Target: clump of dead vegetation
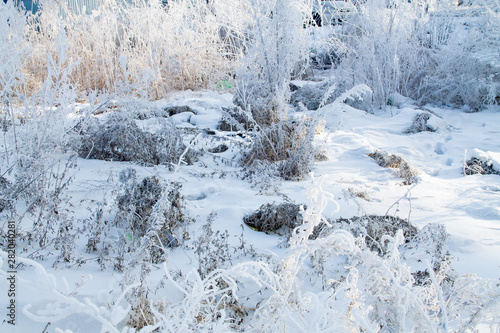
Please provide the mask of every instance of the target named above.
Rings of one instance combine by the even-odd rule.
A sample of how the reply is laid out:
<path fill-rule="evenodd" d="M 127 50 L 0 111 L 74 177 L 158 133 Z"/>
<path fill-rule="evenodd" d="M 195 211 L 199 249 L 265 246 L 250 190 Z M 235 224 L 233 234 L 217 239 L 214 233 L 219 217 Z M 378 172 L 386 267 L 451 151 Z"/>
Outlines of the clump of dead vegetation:
<path fill-rule="evenodd" d="M 400 157 L 396 155 L 390 155 L 383 151 L 378 150 L 369 154 L 368 154 L 378 165 L 384 168 L 389 168 L 394 169 L 397 176 L 403 179 L 403 185 L 409 185 L 413 184 L 417 182 L 417 178 L 418 172 L 410 166 L 410 164 Z"/>
<path fill-rule="evenodd" d="M 137 124 L 135 120 L 120 112 L 109 114 L 104 122 L 96 118 L 91 118 L 87 121 L 79 125 L 79 130 L 81 137 L 81 144 L 78 151 L 80 157 L 94 159 L 110 161 L 123 161 L 138 162 L 145 165 L 155 165 L 164 164 L 168 165 L 177 164 L 183 153 L 186 148 L 183 142 L 180 134 L 172 122 L 167 119 L 157 119 L 163 123 L 159 132 L 152 133 L 142 130 Z M 189 152 L 183 156 L 190 165 L 192 154 Z"/>
<path fill-rule="evenodd" d="M 254 141 L 250 150 L 244 153 L 242 161 L 245 166 L 261 165 L 263 163 L 270 163 L 271 169 L 275 169 L 280 177 L 286 180 L 300 180 L 309 172 L 313 161 L 315 152 L 313 144 L 314 134 L 314 126 L 306 121 L 302 121 L 298 122 L 290 120 L 284 120 L 261 129 L 254 135 Z"/>
<path fill-rule="evenodd" d="M 463 173 L 466 175 L 476 175 L 474 174 L 486 175 L 491 174 L 496 175 L 500 175 L 500 172 L 494 169 L 493 164 L 491 160 L 485 161 L 482 160 L 475 157 L 472 158 L 465 162 L 464 167 Z"/>
<path fill-rule="evenodd" d="M 395 216 L 383 215 L 384 216 L 374 215 L 365 215 L 365 216 L 346 218 L 340 218 L 333 221 L 329 221 L 329 227 L 326 223 L 322 223 L 317 226 L 309 238 L 314 239 L 327 236 L 335 230 L 340 229 L 348 231 L 355 237 L 363 237 L 368 248 L 379 253 L 382 256 L 385 252 L 385 241 L 387 236 L 394 237 L 399 230 L 402 230 L 406 243 L 418 234 L 418 229 L 408 221 Z"/>
<path fill-rule="evenodd" d="M 178 246 L 179 242 L 174 235 L 174 231 L 184 224 L 188 223 L 190 220 L 184 212 L 184 199 L 180 191 L 182 185 L 175 183 L 163 184 L 156 176 L 146 177 L 139 181 L 136 180 L 135 172 L 127 168 L 121 175 L 124 182 L 124 192 L 116 198 L 119 210 L 115 219 L 115 223 L 125 229 L 127 236 L 133 243 L 143 241 L 144 237 L 147 237 L 146 241 L 150 243 L 147 247 L 149 249 L 152 262 L 159 262 L 165 248 Z"/>
<path fill-rule="evenodd" d="M 125 267 L 125 260 L 131 256 L 139 257 L 146 262 L 153 263 L 161 262 L 167 248 L 179 246 L 182 238 L 178 236 L 180 230 L 193 220 L 185 212 L 184 198 L 181 192 L 181 185 L 174 182 L 165 182 L 154 176 L 139 178 L 135 169 L 129 168 L 120 171 L 119 178 L 121 187 L 115 199 L 117 211 L 113 220 L 109 221 L 104 220 L 102 209 L 97 212 L 94 218 L 90 219 L 88 225 L 88 235 L 87 252 L 99 254 L 98 261 L 104 269 L 106 262 L 111 261 L 115 270 L 123 271 Z"/>
<path fill-rule="evenodd" d="M 420 113 L 415 116 L 413 120 L 412 124 L 409 128 L 404 131 L 404 133 L 408 134 L 412 134 L 424 132 L 435 132 L 434 128 L 428 125 L 428 121 L 431 117 L 430 113 L 424 112 L 426 113 Z"/>
<path fill-rule="evenodd" d="M 285 202 L 280 204 L 273 203 L 264 204 L 257 210 L 251 214 L 244 217 L 243 219 L 245 224 L 257 231 L 264 232 L 268 234 L 277 234 L 283 236 L 290 236 L 294 228 L 302 224 L 303 222 L 303 217 L 302 213 L 306 206 L 293 203 Z"/>

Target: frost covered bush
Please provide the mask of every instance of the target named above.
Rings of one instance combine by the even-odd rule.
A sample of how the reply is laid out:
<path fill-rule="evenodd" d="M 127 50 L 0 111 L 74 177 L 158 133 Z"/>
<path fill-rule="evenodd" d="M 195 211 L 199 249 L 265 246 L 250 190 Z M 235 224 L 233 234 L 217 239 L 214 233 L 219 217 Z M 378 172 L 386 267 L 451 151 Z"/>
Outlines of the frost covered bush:
<path fill-rule="evenodd" d="M 248 7 L 251 23 L 250 35 L 251 41 L 241 67 L 237 74 L 237 85 L 234 99 L 235 104 L 246 110 L 251 112 L 256 122 L 261 125 L 269 125 L 277 122 L 285 116 L 286 106 L 290 97 L 290 90 L 289 86 L 292 75 L 298 63 L 307 62 L 308 56 L 307 32 L 303 27 L 305 17 L 311 13 L 309 2 L 301 0 L 274 0 L 270 1 L 264 0 L 248 0 Z"/>
<path fill-rule="evenodd" d="M 433 132 L 436 130 L 435 129 L 427 124 L 427 122 L 431 117 L 432 116 L 428 113 L 418 113 L 414 118 L 412 124 L 409 128 L 404 131 L 404 133 L 409 134 L 413 134 L 423 132 Z"/>
<path fill-rule="evenodd" d="M 46 76 L 37 92 L 28 97 L 24 95 L 28 78 L 19 71 L 12 78 L 8 72 L 2 72 L 2 78 L 8 80 L 8 85 L 2 85 L 2 112 L 6 112 L 3 131 L 5 139 L 0 144 L 3 152 L 0 156 L 0 169 L 7 171 L 3 175 L 12 185 L 6 188 L 3 197 L 5 209 L 2 213 L 10 219 L 16 220 L 16 225 L 21 239 L 28 248 L 36 244 L 39 248 L 35 251 L 42 258 L 53 249 L 60 251 L 58 260 L 71 261 L 73 242 L 76 233 L 71 222 L 69 198 L 66 191 L 74 176 L 73 170 L 76 165 L 76 155 L 73 149 L 77 136 L 71 128 L 72 122 L 70 115 L 76 110 L 71 102 L 75 95 L 73 87 L 70 83 L 69 76 L 74 64 L 67 56 L 66 39 L 64 33 L 59 33 L 54 40 L 57 53 L 53 56 L 47 56 Z M 29 46 L 17 40 L 21 44 L 8 51 L 2 57 L 12 55 L 18 57 L 17 62 L 1 65 L 1 68 L 17 71 L 20 64 L 26 61 L 19 49 Z M 7 18 L 5 34 L 14 41 L 16 37 L 16 29 L 21 29 L 21 19 L 14 16 Z M 15 12 L 10 3 L 0 5 L 3 16 L 5 9 Z"/>
<path fill-rule="evenodd" d="M 262 205 L 259 209 L 243 218 L 244 223 L 255 230 L 267 233 L 274 233 L 281 235 L 290 236 L 294 228 L 302 224 L 303 220 L 302 212 L 304 211 L 305 207 L 297 204 L 284 202 L 280 204 L 268 204 Z"/>
<path fill-rule="evenodd" d="M 337 30 L 327 41 L 340 57 L 340 64 L 334 71 L 334 77 L 346 88 L 362 83 L 373 89 L 373 105 L 382 108 L 387 104 L 390 94 L 396 92 L 416 100 L 420 103 L 444 103 L 459 107 L 466 104 L 473 110 L 480 109 L 483 104 L 493 104 L 499 95 L 498 63 L 494 58 L 492 45 L 498 43 L 498 32 L 500 28 L 500 20 L 496 14 L 498 6 L 486 1 L 476 1 L 470 6 L 457 6 L 448 2 L 425 2 L 390 1 L 390 6 L 386 0 L 369 0 L 359 8 L 359 13 L 344 24 L 342 30 Z"/>
<path fill-rule="evenodd" d="M 493 165 L 492 161 L 485 161 L 474 157 L 465 162 L 464 167 L 464 174 L 467 175 L 481 174 L 481 175 L 485 174 L 489 174 L 500 175 L 500 171 L 496 170 L 493 166 Z"/>
<path fill-rule="evenodd" d="M 11 98 L 15 97 L 23 89 L 20 89 L 23 83 L 25 78 L 21 70 L 26 59 L 29 55 L 29 45 L 24 38 L 25 18 L 23 14 L 18 10 L 13 1 L 0 4 L 0 31 L 2 31 L 0 38 L 0 113 L 3 122 L 13 120 L 8 108 L 11 103 Z"/>
<path fill-rule="evenodd" d="M 115 217 L 114 224 L 123 231 L 121 241 L 127 243 L 128 251 L 135 250 L 140 246 L 144 246 L 149 253 L 150 259 L 154 264 L 160 261 L 165 248 L 178 246 L 179 242 L 173 234 L 177 229 L 190 221 L 184 212 L 184 199 L 180 191 L 181 185 L 174 183 L 162 184 L 159 179 L 153 176 L 137 181 L 134 172 L 126 168 L 120 175 L 125 187 L 124 192 L 116 198 L 119 211 Z"/>
<path fill-rule="evenodd" d="M 431 269 L 436 274 L 445 275 L 442 277 L 451 281 L 456 275 L 450 266 L 451 256 L 447 248 L 448 234 L 444 226 L 436 223 L 432 223 L 425 226 L 410 238 L 403 246 L 401 251 L 403 256 L 407 257 L 409 262 L 412 266 L 412 273 L 415 285 L 430 284 Z"/>
<path fill-rule="evenodd" d="M 211 213 L 208 218 L 206 223 L 202 228 L 202 232 L 196 243 L 196 248 L 195 253 L 197 254 L 198 262 L 198 272 L 202 278 L 204 278 L 217 269 L 226 268 L 232 263 L 232 250 L 228 243 L 229 239 L 229 235 L 228 231 L 222 232 L 218 230 L 214 231 L 212 228 L 213 221 L 216 216 L 216 213 Z"/>
<path fill-rule="evenodd" d="M 112 114 L 106 122 L 102 124 L 97 120 L 91 119 L 92 123 L 88 125 L 88 128 L 84 129 L 82 135 L 82 144 L 79 150 L 79 157 L 112 161 L 133 161 L 156 165 L 159 161 L 156 142 L 151 133 L 142 131 L 132 119 L 120 114 Z"/>
<path fill-rule="evenodd" d="M 432 65 L 422 80 L 422 84 L 418 92 L 421 102 L 443 102 L 449 105 L 458 106 L 467 105 L 471 111 L 480 110 L 484 104 L 497 104 L 500 93 L 500 79 L 498 75 L 499 63 L 495 59 L 496 51 L 491 47 L 499 42 L 500 20 L 498 14 L 498 3 L 487 0 L 479 0 L 464 6 L 450 7 L 443 3 L 436 3 L 436 7 L 433 13 L 429 13 L 425 27 L 428 33 L 425 41 L 431 51 Z"/>
<path fill-rule="evenodd" d="M 87 230 L 87 237 L 86 252 L 98 254 L 97 261 L 103 269 L 111 262 L 115 270 L 122 271 L 137 264 L 146 263 L 158 263 L 162 261 L 168 248 L 180 246 L 179 230 L 192 220 L 185 214 L 184 199 L 180 191 L 181 185 L 171 182 L 166 183 L 154 176 L 138 179 L 136 169 L 128 168 L 120 171 L 119 178 L 122 187 L 115 199 L 116 214 L 112 221 L 105 221 L 102 204 L 86 222 Z"/>
<path fill-rule="evenodd" d="M 137 125 L 136 121 L 132 119 L 124 113 L 111 113 L 106 117 L 106 121 L 102 122 L 95 118 L 91 118 L 87 121 L 82 122 L 80 126 L 81 136 L 82 141 L 79 150 L 79 157 L 112 161 L 132 161 L 150 165 L 164 164 L 169 165 L 177 164 L 182 154 L 186 148 L 179 133 L 171 121 L 166 119 L 160 120 L 162 126 L 160 131 L 153 133 L 143 130 Z M 184 155 L 188 160 L 192 157 L 191 153 Z"/>
<path fill-rule="evenodd" d="M 367 215 L 369 216 L 354 217 L 346 219 L 342 218 L 333 221 L 329 221 L 330 227 L 323 223 L 316 228 L 310 238 L 313 239 L 327 235 L 334 230 L 340 229 L 349 231 L 355 237 L 360 237 L 364 238 L 366 244 L 369 249 L 382 255 L 386 252 L 385 240 L 386 236 L 395 237 L 398 231 L 401 230 L 404 237 L 405 242 L 412 240 L 418 233 L 418 229 L 408 221 L 394 216 L 386 216 Z"/>
<path fill-rule="evenodd" d="M 427 65 L 428 59 L 425 49 L 420 46 L 420 42 L 415 30 L 419 28 L 417 13 L 413 3 L 406 3 L 402 1 L 393 1 L 391 6 L 386 6 L 386 1 L 376 0 L 370 0 L 360 7 L 359 14 L 344 24 L 345 28 L 339 34 L 334 34 L 330 40 L 340 57 L 340 63 L 335 72 L 335 76 L 346 89 L 359 84 L 366 84 L 373 90 L 373 104 L 377 107 L 385 106 L 391 93 L 398 92 L 408 97 L 409 87 L 419 82 L 413 82 Z"/>
<path fill-rule="evenodd" d="M 252 147 L 249 151 L 245 152 L 242 161 L 245 166 L 255 166 L 261 163 L 269 163 L 279 176 L 286 180 L 297 180 L 303 178 L 310 170 L 311 165 L 314 159 L 314 148 L 313 144 L 314 134 L 314 127 L 310 122 L 302 121 L 284 120 L 266 127 L 263 127 L 253 135 L 253 142 Z"/>
<path fill-rule="evenodd" d="M 20 239 L 27 249 L 33 246 L 42 257 L 53 249 L 60 251 L 60 258 L 65 262 L 70 262 L 72 257 L 73 240 L 77 233 L 72 222 L 70 207 L 70 196 L 65 192 L 73 179 L 77 162 L 76 155 L 71 149 L 72 134 L 60 129 L 53 129 L 56 125 L 49 122 L 61 115 L 61 110 L 53 110 L 54 114 L 38 115 L 29 119 L 23 124 L 14 124 L 6 134 L 5 148 L 12 149 L 8 155 L 2 154 L 0 161 L 2 169 L 8 166 L 9 171 L 6 175 L 7 186 L 3 189 L 2 202 L 3 206 L 2 217 L 15 220 Z"/>

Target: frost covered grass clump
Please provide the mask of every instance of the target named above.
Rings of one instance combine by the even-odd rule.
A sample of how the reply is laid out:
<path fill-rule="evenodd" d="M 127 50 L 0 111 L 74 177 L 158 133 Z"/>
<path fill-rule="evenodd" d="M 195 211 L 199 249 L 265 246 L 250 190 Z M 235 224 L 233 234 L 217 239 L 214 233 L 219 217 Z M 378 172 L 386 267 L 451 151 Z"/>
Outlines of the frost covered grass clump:
<path fill-rule="evenodd" d="M 120 175 L 125 184 L 127 184 L 123 194 L 116 198 L 119 211 L 115 220 L 118 225 L 123 225 L 122 221 L 126 221 L 126 229 L 132 231 L 132 238 L 139 239 L 145 236 L 152 226 L 150 219 L 152 216 L 154 208 L 162 198 L 163 192 L 167 193 L 163 199 L 168 199 L 168 206 L 163 213 L 163 222 L 159 231 L 159 237 L 163 242 L 165 247 L 175 246 L 179 243 L 172 237 L 172 230 L 176 229 L 181 225 L 189 220 L 183 212 L 183 198 L 180 192 L 180 184 L 170 184 L 170 188 L 162 185 L 157 177 L 147 177 L 138 182 L 133 175 L 133 169 L 126 169 Z"/>
<path fill-rule="evenodd" d="M 182 238 L 178 236 L 182 228 L 192 221 L 185 211 L 184 198 L 179 184 L 170 182 L 166 183 L 154 176 L 138 179 L 136 170 L 131 168 L 123 169 L 119 176 L 121 188 L 115 200 L 115 217 L 109 222 L 104 220 L 102 209 L 89 221 L 87 229 L 87 240 L 86 249 L 88 253 L 94 253 L 98 255 L 98 261 L 104 269 L 111 262 L 115 270 L 122 272 L 132 263 L 159 263 L 164 260 L 164 256 L 169 249 L 180 245 Z"/>
<path fill-rule="evenodd" d="M 496 170 L 493 166 L 492 162 L 490 161 L 485 161 L 474 157 L 465 162 L 464 167 L 464 174 L 467 175 L 473 175 L 478 174 L 482 175 L 487 174 L 500 175 L 500 171 Z"/>
<path fill-rule="evenodd" d="M 314 134 L 314 128 L 308 121 L 301 121 L 283 120 L 267 127 L 263 127 L 258 131 L 254 133 L 253 142 L 251 149 L 244 153 L 242 161 L 245 166 L 255 167 L 263 164 L 269 166 L 277 175 L 286 180 L 300 180 L 309 172 L 314 159 L 314 155 L 315 149 L 313 144 Z"/>
<path fill-rule="evenodd" d="M 412 124 L 409 128 L 404 131 L 404 133 L 408 134 L 412 134 L 424 132 L 434 132 L 435 130 L 433 127 L 429 126 L 427 122 L 431 117 L 432 116 L 428 113 L 420 113 L 415 116 L 413 120 Z"/>
<path fill-rule="evenodd" d="M 403 185 L 409 185 L 413 184 L 417 182 L 417 178 L 418 173 L 415 169 L 411 167 L 409 163 L 399 156 L 394 155 L 390 155 L 385 152 L 381 151 L 376 151 L 367 155 L 370 157 L 380 166 L 384 168 L 391 168 L 395 170 L 396 175 L 404 180 Z"/>
<path fill-rule="evenodd" d="M 364 238 L 367 246 L 370 250 L 377 252 L 382 255 L 385 253 L 385 239 L 387 236 L 394 237 L 400 229 L 403 234 L 405 242 L 410 242 L 418 233 L 418 229 L 408 221 L 394 216 L 382 216 L 371 215 L 367 216 L 347 218 L 341 218 L 334 221 L 329 221 L 328 224 L 323 223 L 317 226 L 310 238 L 315 239 L 318 237 L 324 237 L 335 230 L 340 229 L 349 231 L 355 237 L 360 237 Z"/>
<path fill-rule="evenodd" d="M 155 133 L 151 133 L 142 129 L 137 125 L 136 121 L 123 112 L 119 113 L 112 113 L 107 116 L 104 121 L 95 118 L 91 118 L 87 121 L 82 122 L 81 135 L 81 144 L 79 148 L 79 156 L 83 158 L 96 159 L 110 161 L 131 161 L 149 165 L 167 164 L 171 166 L 179 161 L 186 148 L 183 142 L 180 134 L 172 122 L 166 119 L 158 118 L 162 129 Z M 183 156 L 189 160 L 193 155 L 189 152 Z"/>
<path fill-rule="evenodd" d="M 243 218 L 244 223 L 255 230 L 267 233 L 274 233 L 280 235 L 285 235 L 289 237 L 295 227 L 301 225 L 303 221 L 302 213 L 306 206 L 285 202 L 280 204 L 270 204 L 262 205 L 259 209 Z"/>

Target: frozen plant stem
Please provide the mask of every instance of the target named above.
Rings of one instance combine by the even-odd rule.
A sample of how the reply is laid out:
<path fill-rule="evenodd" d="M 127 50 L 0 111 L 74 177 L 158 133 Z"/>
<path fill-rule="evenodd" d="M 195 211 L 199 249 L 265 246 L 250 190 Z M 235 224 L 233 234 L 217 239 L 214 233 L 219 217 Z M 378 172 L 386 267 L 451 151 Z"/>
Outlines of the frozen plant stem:
<path fill-rule="evenodd" d="M 447 309 L 442 292 L 442 289 L 437 281 L 433 268 L 431 266 L 430 262 L 426 259 L 426 264 L 428 268 L 429 275 L 434 286 L 436 290 L 441 309 L 442 318 L 442 322 L 440 326 L 443 328 L 444 332 L 449 332 L 448 326 L 448 322 Z"/>

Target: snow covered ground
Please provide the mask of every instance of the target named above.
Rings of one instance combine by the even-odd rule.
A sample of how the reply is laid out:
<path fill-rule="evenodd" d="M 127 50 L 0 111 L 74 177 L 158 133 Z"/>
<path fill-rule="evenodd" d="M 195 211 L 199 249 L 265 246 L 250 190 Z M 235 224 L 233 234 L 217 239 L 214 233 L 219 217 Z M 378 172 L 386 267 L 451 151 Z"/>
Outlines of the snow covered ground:
<path fill-rule="evenodd" d="M 170 269 L 186 273 L 198 267 L 198 258 L 195 253 L 196 241 L 204 232 L 203 226 L 210 214 L 214 213 L 212 230 L 228 231 L 230 245 L 237 247 L 243 238 L 247 246 L 252 246 L 257 254 L 278 260 L 290 251 L 283 243 L 282 237 L 256 231 L 243 224 L 242 218 L 267 203 L 288 201 L 310 205 L 309 193 L 320 181 L 323 189 L 333 197 L 323 212 L 324 217 L 332 219 L 366 215 L 392 215 L 407 219 L 420 229 L 435 222 L 444 225 L 449 235 L 447 246 L 452 258 L 452 266 L 459 275 L 472 274 L 498 282 L 500 275 L 500 175 L 463 175 L 464 163 L 470 156 L 490 160 L 495 169 L 500 170 L 500 109 L 495 106 L 476 114 L 445 107 L 426 106 L 422 110 L 409 103 L 371 114 L 343 104 L 329 104 L 310 115 L 322 117 L 324 128 L 316 136 L 316 142 L 329 160 L 315 162 L 312 172 L 302 181 L 294 182 L 275 179 L 245 179 L 237 160 L 246 139 L 216 130 L 223 107 L 231 106 L 232 95 L 222 95 L 212 92 L 183 92 L 158 102 L 157 106 L 190 106 L 197 114 L 187 112 L 172 116 L 176 126 L 192 133 L 184 138 L 193 150 L 207 150 L 223 143 L 230 148 L 223 153 L 205 153 L 192 165 L 183 165 L 174 173 L 164 166 L 144 167 L 128 162 L 112 162 L 78 159 L 78 168 L 68 193 L 76 216 L 81 218 L 98 203 L 105 203 L 104 208 L 113 206 L 120 170 L 133 167 L 141 177 L 155 175 L 162 179 L 180 182 L 186 202 L 187 212 L 195 221 L 185 227 L 190 237 L 180 246 L 171 250 L 166 264 Z M 115 306 L 122 274 L 113 271 L 111 267 L 101 270 L 96 262 L 91 261 L 80 266 L 52 268 L 52 260 L 39 262 L 49 275 L 41 274 L 35 267 L 27 266 L 17 271 L 16 327 L 0 322 L 0 332 L 42 332 L 50 319 L 47 332 L 54 332 L 57 327 L 74 332 L 98 332 L 103 324 L 95 320 L 98 308 L 89 316 L 85 301 L 110 310 Z M 402 157 L 418 172 L 416 183 L 405 186 L 393 169 L 381 167 L 367 155 L 378 150 Z M 49 301 L 73 297 L 82 303 L 66 305 L 82 310 L 66 318 L 63 311 L 40 311 L 39 318 L 29 317 L 37 309 L 43 309 Z M 431 115 L 427 123 L 434 132 L 406 133 L 416 115 L 426 111 Z M 4 319 L 8 301 L 7 296 L 8 280 L 3 275 L 0 280 L 0 316 Z M 500 318 L 486 316 L 485 320 L 495 332 L 500 329 Z M 163 273 L 160 265 L 155 265 L 149 278 L 153 281 L 160 279 Z M 140 127 L 153 129 L 155 120 L 136 121 Z M 253 258 L 240 255 L 230 266 Z M 6 258 L 2 257 L 2 271 L 8 271 Z M 173 293 L 168 296 L 172 303 L 178 295 Z M 104 218 L 113 219 L 110 210 Z M 75 286 L 84 279 L 85 286 Z M 87 240 L 76 241 L 83 246 Z"/>

